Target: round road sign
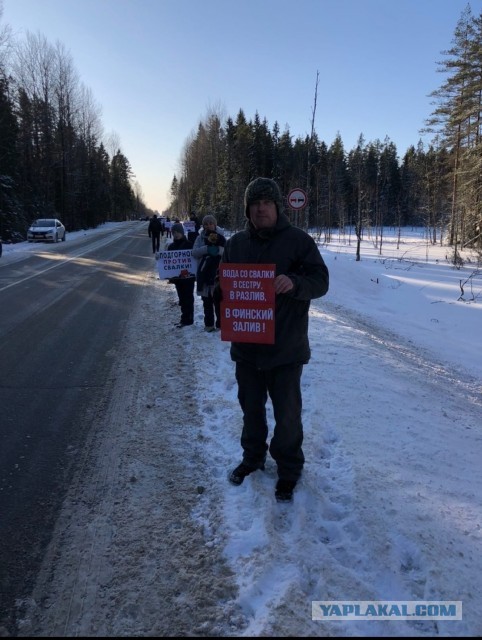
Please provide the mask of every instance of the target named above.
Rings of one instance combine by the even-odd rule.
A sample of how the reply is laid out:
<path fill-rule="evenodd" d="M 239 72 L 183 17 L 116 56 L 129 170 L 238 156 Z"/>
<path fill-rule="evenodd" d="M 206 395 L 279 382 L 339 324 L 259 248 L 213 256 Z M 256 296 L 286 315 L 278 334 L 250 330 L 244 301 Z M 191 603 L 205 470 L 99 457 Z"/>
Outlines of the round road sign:
<path fill-rule="evenodd" d="M 299 188 L 294 188 L 289 192 L 288 197 L 288 204 L 291 209 L 298 210 L 303 209 L 307 204 L 307 199 L 308 201 L 307 195 L 305 191 Z"/>

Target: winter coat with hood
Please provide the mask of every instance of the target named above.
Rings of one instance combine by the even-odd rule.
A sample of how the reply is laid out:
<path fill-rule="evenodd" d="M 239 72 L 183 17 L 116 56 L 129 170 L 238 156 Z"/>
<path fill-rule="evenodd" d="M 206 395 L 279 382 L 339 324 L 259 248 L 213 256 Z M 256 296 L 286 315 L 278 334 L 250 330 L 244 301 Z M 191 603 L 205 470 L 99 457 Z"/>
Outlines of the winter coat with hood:
<path fill-rule="evenodd" d="M 184 235 L 180 238 L 175 240 L 168 245 L 167 249 L 168 251 L 175 250 L 187 250 L 192 249 L 193 243 Z"/>
<path fill-rule="evenodd" d="M 150 239 L 152 234 L 160 234 L 162 229 L 162 224 L 160 220 L 157 216 L 153 215 L 150 220 L 148 226 L 148 235 Z"/>
<path fill-rule="evenodd" d="M 215 256 L 209 256 L 209 247 L 214 245 L 208 240 L 213 231 L 202 229 L 199 234 L 194 243 L 192 253 L 195 260 L 197 260 L 197 270 L 196 274 L 197 282 L 197 291 L 198 295 L 206 295 L 214 286 L 218 267 L 223 253 L 226 240 L 220 227 L 216 226 L 214 233 L 217 237 L 217 241 L 213 244 L 218 247 L 218 254 Z"/>
<path fill-rule="evenodd" d="M 193 243 L 187 239 L 185 235 L 183 235 L 178 239 L 174 239 L 167 247 L 167 251 L 171 251 L 178 250 L 176 251 L 187 250 L 192 249 Z M 181 286 L 185 287 L 188 280 L 192 282 L 193 286 L 194 286 L 195 277 L 193 273 L 188 276 L 175 276 L 168 279 L 171 284 L 181 284 Z"/>
<path fill-rule="evenodd" d="M 275 344 L 238 343 L 232 341 L 230 354 L 233 361 L 245 362 L 261 370 L 269 369 L 288 364 L 307 364 L 311 355 L 308 336 L 308 317 L 311 299 L 320 298 L 328 292 L 329 278 L 328 270 L 313 238 L 301 229 L 292 225 L 288 218 L 282 211 L 278 211 L 277 223 L 274 227 L 256 230 L 248 218 L 246 229 L 237 233 L 227 240 L 221 263 L 276 264 L 276 276 L 283 274 L 289 276 L 295 287 L 287 293 L 276 295 L 275 310 Z"/>

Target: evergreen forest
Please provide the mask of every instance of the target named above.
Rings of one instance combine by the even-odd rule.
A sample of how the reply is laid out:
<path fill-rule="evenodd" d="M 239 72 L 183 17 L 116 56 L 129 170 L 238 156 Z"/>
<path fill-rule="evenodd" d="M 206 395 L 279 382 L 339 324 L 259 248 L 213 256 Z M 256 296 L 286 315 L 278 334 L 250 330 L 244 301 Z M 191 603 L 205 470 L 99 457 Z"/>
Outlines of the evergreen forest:
<path fill-rule="evenodd" d="M 354 229 L 359 241 L 367 230 L 381 238 L 384 226 L 425 226 L 430 242 L 450 245 L 456 262 L 461 248 L 471 248 L 482 256 L 482 15 L 474 17 L 468 5 L 455 27 L 452 44 L 438 64 L 444 81 L 432 95 L 434 107 L 422 130 L 432 136 L 428 147 L 416 140 L 401 156 L 391 139 L 367 141 L 361 133 L 354 149 L 346 149 L 339 135 L 330 145 L 319 139 L 314 126 L 318 84 L 318 75 L 314 89 L 312 133 L 304 138 L 291 136 L 288 125 L 282 132 L 277 122 L 269 128 L 267 118 L 257 112 L 249 119 L 241 107 L 235 116 L 224 118 L 213 110 L 208 113 L 182 148 L 179 173 L 172 179 L 169 216 L 183 220 L 190 213 L 216 215 L 219 224 L 233 231 L 244 226 L 243 196 L 246 185 L 256 176 L 274 177 L 285 196 L 294 188 L 301 188 L 308 194 L 308 204 L 301 212 L 290 212 L 294 223 L 315 232 L 328 243 L 334 230 Z M 143 201 L 141 187 L 134 181 L 128 158 L 124 156 L 115 140 L 104 141 L 100 112 L 90 91 L 80 82 L 69 54 L 61 44 L 52 47 L 41 35 L 29 35 L 12 49 L 9 25 L 2 25 L 0 5 L 0 234 L 4 237 L 13 231 L 23 233 L 35 217 L 59 217 L 70 231 L 94 227 L 106 221 L 142 218 L 152 214 Z"/>

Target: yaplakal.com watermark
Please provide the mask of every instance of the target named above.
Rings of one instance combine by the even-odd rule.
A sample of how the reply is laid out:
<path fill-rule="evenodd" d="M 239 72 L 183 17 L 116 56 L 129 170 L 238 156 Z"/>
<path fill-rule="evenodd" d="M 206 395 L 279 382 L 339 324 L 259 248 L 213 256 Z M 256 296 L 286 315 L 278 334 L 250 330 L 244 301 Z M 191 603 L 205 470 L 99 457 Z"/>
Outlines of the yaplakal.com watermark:
<path fill-rule="evenodd" d="M 312 601 L 312 620 L 319 620 L 399 620 L 462 620 L 462 601 Z"/>

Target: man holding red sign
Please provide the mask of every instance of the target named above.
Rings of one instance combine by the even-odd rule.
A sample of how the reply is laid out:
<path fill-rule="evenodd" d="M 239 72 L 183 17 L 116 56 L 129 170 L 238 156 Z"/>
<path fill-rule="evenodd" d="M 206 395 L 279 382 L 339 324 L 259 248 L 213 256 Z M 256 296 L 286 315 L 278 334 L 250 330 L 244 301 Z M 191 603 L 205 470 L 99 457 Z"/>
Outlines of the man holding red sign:
<path fill-rule="evenodd" d="M 241 441 L 243 460 L 230 474 L 229 481 L 239 486 L 249 474 L 264 467 L 268 449 L 277 466 L 278 475 L 275 496 L 279 502 L 290 502 L 304 465 L 303 440 L 301 378 L 303 367 L 309 361 L 308 318 L 310 300 L 326 295 L 329 285 L 328 270 L 314 240 L 305 231 L 292 225 L 284 213 L 281 193 L 276 181 L 261 177 L 252 181 L 245 190 L 245 214 L 248 220 L 246 229 L 233 235 L 226 243 L 220 268 L 219 295 L 221 299 L 221 338 L 231 341 L 231 358 L 236 364 L 236 378 L 238 385 L 238 397 L 243 414 Z M 275 422 L 274 433 L 269 445 L 266 406 L 268 394 L 272 402 Z"/>

